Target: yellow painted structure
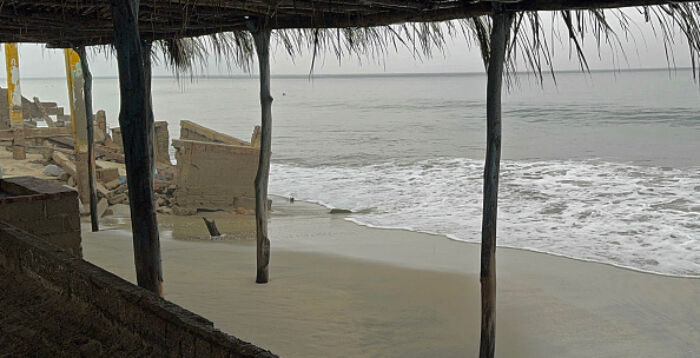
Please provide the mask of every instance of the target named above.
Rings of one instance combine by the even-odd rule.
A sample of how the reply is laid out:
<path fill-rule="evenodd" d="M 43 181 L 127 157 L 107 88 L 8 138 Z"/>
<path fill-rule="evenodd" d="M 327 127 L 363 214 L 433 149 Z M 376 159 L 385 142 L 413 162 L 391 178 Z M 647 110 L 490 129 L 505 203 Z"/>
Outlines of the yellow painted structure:
<path fill-rule="evenodd" d="M 64 49 L 65 62 L 66 68 L 66 75 L 68 90 L 70 106 L 72 128 L 76 154 L 87 153 L 88 149 L 87 126 L 86 112 L 84 96 L 84 79 L 79 55 L 73 49 Z"/>
<path fill-rule="evenodd" d="M 4 47 L 5 51 L 7 76 L 9 113 L 10 121 L 10 127 L 14 129 L 13 144 L 13 159 L 26 159 L 24 143 L 24 122 L 22 110 L 22 99 L 20 81 L 18 48 L 16 43 L 6 43 Z"/>
<path fill-rule="evenodd" d="M 16 43 L 5 43 L 6 66 L 7 70 L 8 100 L 10 112 L 10 118 L 11 126 L 17 126 L 23 124 L 22 107 L 22 101 L 20 81 L 18 48 Z"/>
<path fill-rule="evenodd" d="M 88 169 L 90 165 L 94 165 L 94 160 L 89 160 L 88 155 L 87 114 L 85 102 L 84 86 L 85 82 L 79 54 L 71 49 L 64 49 L 67 82 L 70 105 L 71 121 L 71 127 L 73 135 L 74 143 L 75 160 L 77 172 L 76 182 L 80 200 L 84 205 L 88 205 L 90 198 L 89 176 Z"/>

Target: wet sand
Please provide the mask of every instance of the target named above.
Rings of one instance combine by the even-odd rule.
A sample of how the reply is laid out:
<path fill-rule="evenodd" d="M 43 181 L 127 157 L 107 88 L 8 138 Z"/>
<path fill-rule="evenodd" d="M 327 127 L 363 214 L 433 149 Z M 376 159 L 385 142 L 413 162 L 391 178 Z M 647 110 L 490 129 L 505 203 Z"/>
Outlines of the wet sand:
<path fill-rule="evenodd" d="M 264 347 L 284 357 L 467 357 L 477 355 L 479 334 L 479 246 L 452 241 L 440 236 L 394 230 L 371 229 L 353 224 L 319 206 L 303 203 L 289 204 L 276 200 L 270 226 L 272 244 L 271 281 L 268 285 L 255 285 L 255 248 L 250 234 L 233 226 L 252 227 L 252 219 L 223 213 L 208 213 L 203 216 L 216 218 L 222 232 L 237 231 L 226 240 L 211 241 L 200 217 L 161 217 L 165 297 L 213 321 L 219 329 Z M 696 357 L 700 355 L 700 280 L 655 275 L 527 251 L 499 248 L 497 256 L 498 278 L 497 357 Z M 134 282 L 132 242 L 123 220 L 112 219 L 110 229 L 94 234 L 84 227 L 83 244 L 85 259 Z"/>

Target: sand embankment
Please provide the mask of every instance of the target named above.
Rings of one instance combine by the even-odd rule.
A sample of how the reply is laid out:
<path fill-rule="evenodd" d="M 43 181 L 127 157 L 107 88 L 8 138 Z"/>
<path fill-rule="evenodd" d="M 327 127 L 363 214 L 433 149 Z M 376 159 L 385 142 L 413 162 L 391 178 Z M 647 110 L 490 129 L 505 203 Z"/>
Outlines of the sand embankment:
<path fill-rule="evenodd" d="M 287 357 L 465 357 L 477 355 L 479 334 L 479 246 L 452 241 L 438 236 L 394 230 L 371 229 L 345 221 L 342 216 L 329 215 L 319 206 L 298 202 L 293 205 L 275 202 L 270 226 L 272 243 L 271 282 L 267 285 L 255 285 L 255 248 L 250 238 L 219 242 L 178 239 L 208 236 L 202 220 L 196 217 L 180 218 L 162 217 L 162 250 L 166 298 L 212 320 L 221 329 Z M 497 255 L 498 278 L 497 356 L 502 357 L 697 357 L 700 353 L 700 280 L 667 277 L 525 251 L 500 248 Z M 84 229 L 83 243 L 85 259 L 134 282 L 133 258 L 129 233 L 120 225 L 95 235 Z M 213 213 L 222 229 L 225 215 Z"/>

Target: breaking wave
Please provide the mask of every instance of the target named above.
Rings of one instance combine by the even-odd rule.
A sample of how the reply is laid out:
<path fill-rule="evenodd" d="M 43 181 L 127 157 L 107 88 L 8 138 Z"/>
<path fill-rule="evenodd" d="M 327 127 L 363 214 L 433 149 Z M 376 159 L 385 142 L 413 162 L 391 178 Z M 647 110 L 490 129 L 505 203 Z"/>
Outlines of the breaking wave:
<path fill-rule="evenodd" d="M 700 277 L 700 168 L 675 168 L 642 166 L 586 160 L 582 161 L 504 161 L 502 165 L 499 208 L 499 245 L 527 249 L 669 275 Z M 474 160 L 441 158 L 407 163 L 388 163 L 355 167 L 333 166 L 306 167 L 283 164 L 272 164 L 270 192 L 354 211 L 347 219 L 362 225 L 436 233 L 459 241 L 479 242 L 481 221 L 482 162 Z"/>

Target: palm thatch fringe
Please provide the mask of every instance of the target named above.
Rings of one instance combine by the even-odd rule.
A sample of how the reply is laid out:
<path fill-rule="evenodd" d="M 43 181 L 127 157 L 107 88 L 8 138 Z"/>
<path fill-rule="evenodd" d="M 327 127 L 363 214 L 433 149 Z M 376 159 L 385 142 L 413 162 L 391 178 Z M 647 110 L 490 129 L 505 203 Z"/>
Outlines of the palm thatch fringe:
<path fill-rule="evenodd" d="M 629 9 L 594 9 L 551 11 L 524 11 L 515 13 L 506 55 L 505 75 L 509 84 L 521 67 L 542 81 L 547 72 L 556 80 L 553 61 L 557 41 L 567 41 L 570 47 L 569 56 L 577 60 L 582 71 L 590 71 L 589 61 L 584 51 L 586 41 L 592 39 L 599 54 L 605 46 L 613 51 L 615 68 L 628 59 L 623 46 L 624 42 L 636 42 L 640 26 L 649 26 L 653 34 L 662 40 L 669 68 L 675 67 L 675 54 L 672 49 L 678 40 L 687 42 L 689 59 L 693 70 L 694 78 L 698 79 L 700 52 L 700 2 L 686 2 L 632 8 L 644 17 L 644 24 L 637 24 L 629 15 Z M 309 71 L 313 72 L 318 57 L 329 53 L 340 61 L 351 55 L 361 62 L 367 60 L 382 63 L 389 51 L 406 49 L 419 61 L 444 52 L 448 43 L 461 36 L 471 46 L 478 45 L 486 68 L 489 54 L 489 36 L 492 24 L 489 15 L 442 22 L 420 22 L 374 27 L 360 27 L 301 29 L 285 29 L 273 31 L 271 48 L 279 47 L 292 58 L 310 53 L 312 60 Z M 251 70 L 255 52 L 252 36 L 248 31 L 236 31 L 196 37 L 157 41 L 154 45 L 175 73 L 193 76 L 204 69 L 210 58 L 229 67 L 235 66 L 247 72 Z M 550 15 L 552 21 L 546 21 L 542 17 Z"/>

